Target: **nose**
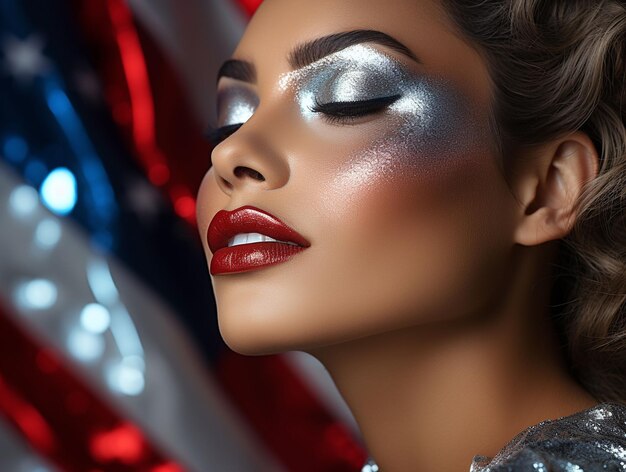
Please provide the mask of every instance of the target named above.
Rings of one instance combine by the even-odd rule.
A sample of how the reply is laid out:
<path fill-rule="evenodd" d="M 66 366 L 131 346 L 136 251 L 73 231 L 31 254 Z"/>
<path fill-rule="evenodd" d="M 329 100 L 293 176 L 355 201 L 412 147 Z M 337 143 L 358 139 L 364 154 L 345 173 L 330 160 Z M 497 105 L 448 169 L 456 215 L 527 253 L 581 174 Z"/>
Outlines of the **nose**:
<path fill-rule="evenodd" d="M 211 158 L 217 183 L 223 192 L 230 196 L 234 191 L 249 190 L 268 190 L 280 188 L 285 185 L 289 178 L 289 169 L 286 158 L 258 131 L 243 126 L 223 141 L 213 149 Z"/>

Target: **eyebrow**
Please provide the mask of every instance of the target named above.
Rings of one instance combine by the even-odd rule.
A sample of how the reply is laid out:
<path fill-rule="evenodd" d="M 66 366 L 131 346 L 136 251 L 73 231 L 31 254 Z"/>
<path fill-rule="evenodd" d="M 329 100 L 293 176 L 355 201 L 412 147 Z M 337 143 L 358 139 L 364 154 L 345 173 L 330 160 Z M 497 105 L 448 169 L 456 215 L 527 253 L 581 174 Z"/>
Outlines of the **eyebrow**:
<path fill-rule="evenodd" d="M 324 57 L 354 45 L 366 42 L 376 43 L 387 47 L 408 57 L 417 62 L 422 63 L 410 49 L 400 42 L 387 34 L 376 30 L 352 30 L 354 31 L 341 32 L 318 38 L 295 47 L 288 57 L 288 61 L 292 68 L 296 69 L 304 67 L 323 58 Z"/>
<path fill-rule="evenodd" d="M 222 77 L 228 77 L 243 81 L 252 83 L 256 82 L 256 67 L 251 63 L 246 61 L 231 59 L 224 62 L 220 68 L 217 75 L 217 82 Z"/>
<path fill-rule="evenodd" d="M 288 55 L 288 61 L 292 69 L 299 69 L 311 64 L 329 55 L 354 45 L 366 42 L 376 43 L 387 47 L 406 56 L 416 62 L 423 63 L 409 48 L 394 38 L 385 33 L 374 30 L 366 30 L 362 29 L 336 33 L 315 39 L 296 46 Z M 218 82 L 221 77 L 228 77 L 251 83 L 256 83 L 256 68 L 251 62 L 235 59 L 229 59 L 219 69 L 217 76 Z"/>

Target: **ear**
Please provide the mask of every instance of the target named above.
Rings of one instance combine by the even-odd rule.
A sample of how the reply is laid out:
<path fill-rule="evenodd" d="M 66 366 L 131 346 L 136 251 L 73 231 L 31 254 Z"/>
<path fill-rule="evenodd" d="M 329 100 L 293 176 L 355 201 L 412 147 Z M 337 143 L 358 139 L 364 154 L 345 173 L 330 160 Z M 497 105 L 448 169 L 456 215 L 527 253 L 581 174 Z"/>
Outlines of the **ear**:
<path fill-rule="evenodd" d="M 578 131 L 565 137 L 534 149 L 529 159 L 524 161 L 513 185 L 513 190 L 520 204 L 520 213 L 515 232 L 515 242 L 527 246 L 539 245 L 545 242 L 563 238 L 572 230 L 576 217 L 576 204 L 587 182 L 595 178 L 598 172 L 599 160 L 594 144 L 586 133 Z"/>

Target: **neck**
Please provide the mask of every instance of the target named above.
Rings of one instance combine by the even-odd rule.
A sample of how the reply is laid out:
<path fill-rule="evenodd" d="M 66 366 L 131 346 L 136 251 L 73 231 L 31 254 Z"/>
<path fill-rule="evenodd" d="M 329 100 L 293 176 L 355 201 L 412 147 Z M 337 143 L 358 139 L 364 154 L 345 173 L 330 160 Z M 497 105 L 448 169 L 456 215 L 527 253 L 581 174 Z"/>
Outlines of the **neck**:
<path fill-rule="evenodd" d="M 542 293 L 519 290 L 506 294 L 496 313 L 486 313 L 438 324 L 416 326 L 309 351 L 324 364 L 353 413 L 363 435 L 369 452 L 384 472 L 424 471 L 453 472 L 468 470 L 474 455 L 493 456 L 520 431 L 543 420 L 564 416 L 595 405 L 596 401 L 567 375 L 549 319 L 547 307 L 548 288 Z M 531 264 L 520 272 L 520 277 L 537 276 Z"/>

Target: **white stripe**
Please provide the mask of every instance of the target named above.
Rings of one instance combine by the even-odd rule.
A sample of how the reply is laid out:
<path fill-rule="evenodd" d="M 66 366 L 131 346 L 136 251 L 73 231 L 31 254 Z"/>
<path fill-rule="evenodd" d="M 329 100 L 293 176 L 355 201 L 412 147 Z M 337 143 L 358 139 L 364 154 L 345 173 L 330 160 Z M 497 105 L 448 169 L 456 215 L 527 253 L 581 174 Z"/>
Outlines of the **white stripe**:
<path fill-rule="evenodd" d="M 208 123 L 215 108 L 215 91 L 216 75 L 219 67 L 233 52 L 244 30 L 246 23 L 245 15 L 235 5 L 235 0 L 129 0 L 128 2 L 135 15 L 149 31 L 164 51 L 182 78 L 184 91 L 188 93 L 189 102 L 193 107 L 199 123 L 204 126 Z"/>
<path fill-rule="evenodd" d="M 304 382 L 313 390 L 326 406 L 336 417 L 344 422 L 352 431 L 355 437 L 362 439 L 361 434 L 354 418 L 349 408 L 337 389 L 333 381 L 325 367 L 315 357 L 303 352 L 290 352 L 286 354 L 286 359 L 299 374 Z"/>
<path fill-rule="evenodd" d="M 38 304 L 13 307 L 19 322 L 46 345 L 50 345 L 64 353 L 78 375 L 95 388 L 121 415 L 129 418 L 142 427 L 164 452 L 182 461 L 186 470 L 202 472 L 213 470 L 274 472 L 283 470 L 256 440 L 236 411 L 224 397 L 183 329 L 176 321 L 176 316 L 159 297 L 113 258 L 103 259 L 110 270 L 110 277 L 105 277 L 109 292 L 112 284 L 118 292 L 115 303 L 125 311 L 115 338 L 109 329 L 103 333 L 83 332 L 79 314 L 85 305 L 96 302 L 94 295 L 103 291 L 89 286 L 97 282 L 87 277 L 91 261 L 103 256 L 93 253 L 87 236 L 70 220 L 53 216 L 40 203 L 28 218 L 16 218 L 9 210 L 9 197 L 13 189 L 22 184 L 4 164 L 0 163 L 0 286 L 0 294 L 9 302 L 13 301 L 14 287 L 26 278 L 48 280 L 56 287 L 58 295 L 42 308 Z M 55 247 L 34 252 L 32 242 L 40 220 L 56 218 L 62 228 L 61 236 Z M 115 366 L 120 366 L 117 391 L 111 390 L 110 373 Z M 76 349 L 85 355 L 77 358 Z M 0 470 L 20 470 L 0 467 Z"/>

